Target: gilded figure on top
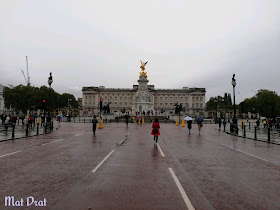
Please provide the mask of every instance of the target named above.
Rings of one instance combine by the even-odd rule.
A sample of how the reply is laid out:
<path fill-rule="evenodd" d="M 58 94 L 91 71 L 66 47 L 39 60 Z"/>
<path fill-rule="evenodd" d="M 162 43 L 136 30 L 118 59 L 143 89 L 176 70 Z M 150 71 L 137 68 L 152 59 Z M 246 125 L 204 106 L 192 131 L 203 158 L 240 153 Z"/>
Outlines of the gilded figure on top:
<path fill-rule="evenodd" d="M 141 71 L 139 77 L 140 79 L 142 75 L 143 76 L 147 77 L 147 75 L 145 71 L 144 73 L 145 69 L 145 65 L 149 62 L 148 61 L 146 62 L 142 62 L 140 59 L 141 64 L 140 68 L 143 70 Z"/>

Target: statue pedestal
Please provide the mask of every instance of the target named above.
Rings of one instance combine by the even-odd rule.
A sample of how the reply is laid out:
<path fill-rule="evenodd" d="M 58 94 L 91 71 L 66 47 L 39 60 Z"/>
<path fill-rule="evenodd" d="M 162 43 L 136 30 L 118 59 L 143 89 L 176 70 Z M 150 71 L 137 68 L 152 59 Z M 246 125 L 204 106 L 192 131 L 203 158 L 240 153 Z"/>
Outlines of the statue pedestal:
<path fill-rule="evenodd" d="M 154 113 L 154 95 L 149 91 L 148 86 L 148 81 L 146 76 L 142 75 L 138 81 L 139 85 L 139 86 L 135 95 L 133 99 L 132 108 L 132 113 L 134 114 L 137 112 L 143 112 L 143 110 L 146 114 L 149 110 L 150 112 L 153 111 Z"/>

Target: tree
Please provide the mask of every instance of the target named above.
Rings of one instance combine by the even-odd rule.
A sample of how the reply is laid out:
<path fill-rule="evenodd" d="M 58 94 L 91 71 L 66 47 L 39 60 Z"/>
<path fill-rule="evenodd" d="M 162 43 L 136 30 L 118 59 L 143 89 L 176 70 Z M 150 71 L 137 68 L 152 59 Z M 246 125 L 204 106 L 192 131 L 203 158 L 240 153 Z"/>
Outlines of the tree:
<path fill-rule="evenodd" d="M 49 88 L 45 86 L 39 87 L 41 88 L 28 86 L 19 85 L 13 88 L 5 87 L 3 94 L 5 102 L 5 105 L 7 108 L 12 107 L 17 111 L 21 111 L 25 112 L 29 110 L 43 109 L 42 105 L 42 101 L 45 100 L 46 106 L 51 109 L 67 107 L 68 99 L 71 99 L 70 106 L 77 108 L 78 104 L 75 98 L 72 94 L 64 93 L 61 95 L 50 88 L 50 93 L 51 99 L 49 99 Z"/>
<path fill-rule="evenodd" d="M 254 113 L 259 113 L 263 116 L 268 117 L 275 117 L 280 114 L 280 98 L 275 91 L 272 91 L 260 89 L 257 94 L 251 98 L 247 98 L 242 102 L 240 104 L 240 111 L 243 113 L 251 112 Z"/>

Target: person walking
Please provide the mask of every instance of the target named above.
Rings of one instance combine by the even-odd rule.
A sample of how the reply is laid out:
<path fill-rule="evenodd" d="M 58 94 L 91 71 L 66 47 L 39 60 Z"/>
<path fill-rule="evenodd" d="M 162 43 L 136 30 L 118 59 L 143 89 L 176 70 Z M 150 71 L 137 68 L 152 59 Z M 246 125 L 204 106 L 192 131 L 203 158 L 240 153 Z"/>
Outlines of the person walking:
<path fill-rule="evenodd" d="M 260 123 L 259 118 L 256 122 L 257 127 L 259 128 Z"/>
<path fill-rule="evenodd" d="M 124 117 L 125 117 L 126 127 L 128 127 L 129 120 L 130 116 L 128 112 L 127 113 Z"/>
<path fill-rule="evenodd" d="M 93 133 L 95 136 L 96 129 L 96 125 L 98 122 L 98 120 L 97 120 L 95 115 L 94 114 L 92 121 L 92 127 Z"/>
<path fill-rule="evenodd" d="M 225 132 L 226 125 L 227 123 L 225 119 L 223 120 L 224 132 Z"/>
<path fill-rule="evenodd" d="M 152 131 L 151 133 L 154 137 L 154 145 L 157 145 L 158 139 L 159 134 L 160 136 L 160 125 L 158 120 L 157 117 L 153 123 L 152 127 Z"/>
<path fill-rule="evenodd" d="M 187 123 L 188 124 L 189 136 L 191 134 L 192 122 L 192 120 L 188 120 Z"/>
<path fill-rule="evenodd" d="M 219 128 L 219 132 L 221 130 L 221 126 L 222 122 L 220 117 L 218 120 Z"/>
<path fill-rule="evenodd" d="M 198 122 L 198 126 L 199 134 L 200 136 L 201 127 L 202 129 L 203 125 L 202 122 Z"/>
<path fill-rule="evenodd" d="M 263 125 L 265 129 L 266 127 L 266 122 L 267 124 L 266 120 L 263 120 Z"/>

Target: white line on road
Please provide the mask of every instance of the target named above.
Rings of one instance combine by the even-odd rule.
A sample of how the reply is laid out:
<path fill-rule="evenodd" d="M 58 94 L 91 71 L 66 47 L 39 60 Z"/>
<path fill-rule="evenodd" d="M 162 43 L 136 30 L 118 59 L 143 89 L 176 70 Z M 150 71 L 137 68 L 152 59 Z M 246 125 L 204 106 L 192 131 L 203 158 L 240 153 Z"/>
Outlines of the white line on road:
<path fill-rule="evenodd" d="M 60 139 L 58 140 L 46 143 L 41 145 L 42 146 L 53 143 L 64 140 L 65 139 Z"/>
<path fill-rule="evenodd" d="M 237 149 L 235 149 L 231 147 L 229 147 L 229 148 L 240 152 L 248 155 L 256 158 L 267 162 L 271 163 L 271 162 L 267 160 L 256 156 L 245 152 Z"/>
<path fill-rule="evenodd" d="M 82 135 L 82 133 L 79 133 L 74 136 L 77 136 Z"/>
<path fill-rule="evenodd" d="M 0 156 L 0 158 L 10 155 L 23 151 L 21 150 L 19 151 L 18 151 L 4 155 Z"/>
<path fill-rule="evenodd" d="M 159 144 L 157 144 L 158 147 L 162 156 L 165 157 L 165 156 Z"/>
<path fill-rule="evenodd" d="M 179 181 L 172 168 L 168 168 L 178 188 L 183 198 L 185 203 L 186 203 L 188 209 L 190 210 L 194 210 L 194 208 L 189 199 L 185 191 Z"/>
<path fill-rule="evenodd" d="M 130 135 L 130 134 L 131 133 L 127 134 L 119 144 L 120 146 L 126 138 Z"/>
<path fill-rule="evenodd" d="M 93 173 L 97 171 L 97 170 L 106 160 L 107 158 L 108 160 L 109 156 L 116 150 L 112 150 L 102 161 L 98 164 L 94 170 L 92 170 Z"/>

